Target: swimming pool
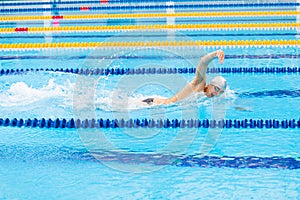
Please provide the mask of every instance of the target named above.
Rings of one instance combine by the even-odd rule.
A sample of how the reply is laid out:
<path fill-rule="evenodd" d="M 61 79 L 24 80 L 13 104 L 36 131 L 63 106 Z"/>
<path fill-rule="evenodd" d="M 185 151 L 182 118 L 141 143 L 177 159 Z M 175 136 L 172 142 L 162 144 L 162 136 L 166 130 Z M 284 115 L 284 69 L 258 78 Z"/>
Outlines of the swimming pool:
<path fill-rule="evenodd" d="M 31 2 L 8 1 L 0 4 L 1 61 L 0 76 L 0 163 L 0 199 L 201 199 L 299 199 L 300 166 L 299 157 L 299 77 L 299 1 L 264 2 L 252 1 L 163 1 L 131 1 L 51 1 Z M 147 97 L 170 97 L 195 77 L 195 67 L 202 55 L 223 48 L 226 57 L 223 66 L 215 60 L 208 69 L 208 80 L 217 75 L 223 75 L 227 80 L 229 88 L 221 97 L 209 99 L 199 93 L 175 104 L 160 106 L 148 106 L 140 102 Z"/>

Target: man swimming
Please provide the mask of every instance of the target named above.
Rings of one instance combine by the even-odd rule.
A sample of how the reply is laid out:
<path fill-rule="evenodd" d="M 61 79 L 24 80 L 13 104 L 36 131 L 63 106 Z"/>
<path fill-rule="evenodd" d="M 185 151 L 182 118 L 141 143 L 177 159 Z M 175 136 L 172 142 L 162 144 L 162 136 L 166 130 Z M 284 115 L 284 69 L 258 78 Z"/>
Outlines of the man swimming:
<path fill-rule="evenodd" d="M 194 79 L 189 83 L 179 92 L 177 94 L 170 98 L 149 98 L 142 101 L 150 105 L 153 104 L 167 104 L 174 103 L 187 97 L 193 93 L 196 92 L 204 92 L 208 98 L 222 94 L 226 89 L 227 85 L 226 84 L 226 80 L 222 76 L 218 76 L 212 79 L 208 85 L 206 85 L 206 74 L 209 63 L 216 57 L 219 59 L 221 65 L 224 61 L 224 52 L 221 50 L 219 50 L 208 54 L 201 58 L 196 70 L 196 75 Z"/>

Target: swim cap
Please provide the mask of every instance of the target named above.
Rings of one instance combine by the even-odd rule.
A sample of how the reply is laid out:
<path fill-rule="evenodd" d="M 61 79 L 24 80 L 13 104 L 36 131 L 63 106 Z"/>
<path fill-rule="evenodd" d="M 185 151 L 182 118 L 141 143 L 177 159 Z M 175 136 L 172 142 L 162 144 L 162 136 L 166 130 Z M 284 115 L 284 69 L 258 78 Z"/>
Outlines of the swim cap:
<path fill-rule="evenodd" d="M 227 86 L 226 81 L 226 79 L 221 76 L 217 76 L 213 78 L 210 82 L 210 84 L 211 84 L 220 88 L 224 91 L 225 91 Z"/>

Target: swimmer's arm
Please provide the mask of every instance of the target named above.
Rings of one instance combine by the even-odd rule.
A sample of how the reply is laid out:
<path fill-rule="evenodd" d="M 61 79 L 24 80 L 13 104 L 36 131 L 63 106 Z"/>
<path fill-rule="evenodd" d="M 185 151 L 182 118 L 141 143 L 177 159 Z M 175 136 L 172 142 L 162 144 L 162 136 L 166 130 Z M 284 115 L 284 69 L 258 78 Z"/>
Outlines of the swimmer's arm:
<path fill-rule="evenodd" d="M 154 104 L 167 104 L 174 103 L 187 97 L 193 93 L 194 91 L 194 85 L 193 87 L 192 83 L 188 83 L 182 90 L 172 97 L 170 98 L 155 98 L 153 101 Z"/>
<path fill-rule="evenodd" d="M 220 58 L 219 59 L 221 65 L 222 64 L 224 60 L 224 53 L 222 50 L 220 50 L 213 52 L 206 55 L 200 59 L 200 62 L 196 70 L 196 75 L 195 80 L 185 86 L 182 90 L 172 97 L 170 98 L 155 98 L 153 101 L 154 104 L 167 104 L 174 103 L 187 97 L 193 93 L 196 86 L 206 79 L 206 73 L 209 63 L 216 57 Z"/>
<path fill-rule="evenodd" d="M 155 98 L 153 99 L 153 103 L 157 105 L 162 104 L 166 104 L 164 105 L 177 102 L 179 100 L 175 97 L 177 96 L 174 96 L 170 98 Z"/>
<path fill-rule="evenodd" d="M 225 56 L 223 51 L 222 50 L 218 50 L 218 51 L 213 52 L 206 55 L 201 58 L 199 63 L 196 69 L 196 76 L 194 80 L 199 83 L 206 79 L 206 73 L 208 66 L 213 59 L 217 57 L 218 57 L 221 65 L 224 61 Z"/>
<path fill-rule="evenodd" d="M 178 101 L 187 97 L 194 92 L 194 90 L 193 92 L 194 87 L 192 83 L 188 83 L 182 90 L 172 97 L 170 98 L 149 98 L 142 101 L 150 105 L 153 103 L 157 105 L 162 104 L 167 104 L 174 103 Z"/>
<path fill-rule="evenodd" d="M 154 104 L 167 104 L 174 103 L 187 97 L 193 93 L 198 84 L 199 84 L 204 80 L 206 80 L 206 71 L 209 64 L 215 57 L 219 57 L 220 64 L 222 64 L 224 60 L 224 53 L 221 49 L 217 51 L 213 52 L 206 55 L 200 59 L 200 62 L 196 70 L 196 76 L 194 80 L 190 83 L 185 86 L 182 90 L 172 97 L 163 99 L 164 98 L 155 98 L 153 101 Z"/>

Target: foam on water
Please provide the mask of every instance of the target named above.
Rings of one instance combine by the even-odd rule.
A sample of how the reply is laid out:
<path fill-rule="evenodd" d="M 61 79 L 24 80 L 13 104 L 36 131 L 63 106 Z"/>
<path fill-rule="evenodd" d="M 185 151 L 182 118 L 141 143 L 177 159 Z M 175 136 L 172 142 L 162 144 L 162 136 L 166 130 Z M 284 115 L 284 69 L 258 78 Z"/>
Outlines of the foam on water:
<path fill-rule="evenodd" d="M 55 83 L 55 79 L 50 79 L 47 85 L 40 88 L 35 88 L 29 85 L 24 82 L 18 82 L 14 83 L 10 86 L 8 90 L 4 90 L 0 95 L 0 106 L 4 107 L 25 106 L 30 106 L 30 104 L 36 103 L 43 100 L 50 99 L 63 99 L 64 106 L 73 106 L 74 83 L 72 83 L 67 79 L 64 85 Z M 111 111 L 132 110 L 148 107 L 148 105 L 141 102 L 144 99 L 148 97 L 140 94 L 128 94 L 123 91 L 112 91 L 108 89 L 101 89 L 101 91 L 95 91 L 94 103 L 96 108 L 105 111 Z M 152 97 L 158 97 L 163 98 L 160 96 L 156 95 Z M 85 105 L 83 101 L 82 103 L 83 107 Z M 118 93 L 118 95 L 114 94 Z"/>
<path fill-rule="evenodd" d="M 50 79 L 47 85 L 42 87 L 43 88 L 32 88 L 34 87 L 28 85 L 24 82 L 19 82 L 12 84 L 8 90 L 4 91 L 0 94 L 0 104 L 2 107 L 21 106 L 28 105 L 49 98 L 54 98 L 67 97 L 71 92 L 72 94 L 72 83 L 69 82 L 71 81 L 66 81 L 65 85 L 61 85 L 54 83 L 54 79 Z"/>
<path fill-rule="evenodd" d="M 1 92 L 0 97 L 0 106 L 4 107 L 25 106 L 30 106 L 30 104 L 49 99 L 53 100 L 64 100 L 58 102 L 63 102 L 64 105 L 59 105 L 62 106 L 73 107 L 74 90 L 75 84 L 68 79 L 62 84 L 55 83 L 55 79 L 53 78 L 49 80 L 48 84 L 40 88 L 35 88 L 29 85 L 24 82 L 17 82 L 12 84 L 8 89 Z M 119 112 L 131 110 L 137 110 L 151 107 L 155 107 L 158 105 L 148 105 L 141 101 L 149 97 L 156 98 L 167 98 L 160 95 L 146 95 L 139 93 L 134 93 L 132 94 L 123 89 L 122 90 L 114 89 L 116 90 L 102 89 L 106 87 L 101 87 L 95 91 L 94 100 L 94 106 L 97 110 Z M 209 105 L 210 100 L 206 97 L 204 93 L 196 93 L 185 99 L 176 103 L 180 106 L 182 106 L 190 104 L 195 105 L 195 103 L 199 105 Z M 236 98 L 235 92 L 228 88 L 222 96 L 227 99 L 231 99 L 231 100 Z M 83 101 L 82 103 L 83 109 L 86 104 Z"/>

